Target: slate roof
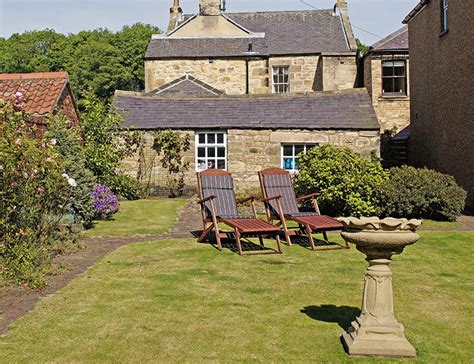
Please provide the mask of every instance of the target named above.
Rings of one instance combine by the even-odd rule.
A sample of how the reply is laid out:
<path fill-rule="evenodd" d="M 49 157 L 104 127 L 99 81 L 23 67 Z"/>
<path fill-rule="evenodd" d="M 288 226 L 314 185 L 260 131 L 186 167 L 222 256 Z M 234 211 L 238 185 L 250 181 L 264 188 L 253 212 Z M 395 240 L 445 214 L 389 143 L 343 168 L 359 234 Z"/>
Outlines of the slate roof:
<path fill-rule="evenodd" d="M 212 57 L 229 57 L 242 56 L 242 53 L 248 50 L 248 43 L 252 41 L 254 50 L 262 55 L 283 55 L 351 52 L 348 45 L 340 16 L 333 16 L 333 10 L 309 11 L 256 12 L 252 13 L 228 13 L 222 14 L 251 32 L 248 37 L 194 38 L 165 37 L 153 38 L 150 43 L 145 56 L 146 59 L 167 58 Z M 264 37 L 252 36 L 258 33 L 264 33 Z M 190 16 L 186 15 L 185 19 L 189 20 Z"/>
<path fill-rule="evenodd" d="M 254 50 L 261 55 L 268 55 L 268 48 L 264 38 L 260 37 L 236 37 L 234 38 L 170 38 L 152 39 L 145 54 L 145 59 L 166 58 L 191 58 L 202 57 L 206 58 L 231 57 L 242 57 L 244 52 L 248 51 L 249 43 L 252 43 Z"/>
<path fill-rule="evenodd" d="M 15 92 L 21 92 L 25 97 L 25 102 L 24 111 L 30 114 L 39 116 L 43 116 L 53 112 L 64 90 L 68 84 L 68 74 L 65 72 L 56 72 L 52 73 L 41 73 L 19 74 L 0 74 L 0 98 L 7 100 L 12 99 Z"/>
<path fill-rule="evenodd" d="M 371 46 L 371 50 L 377 51 L 396 50 L 409 50 L 409 45 L 408 26 L 404 26 Z"/>
<path fill-rule="evenodd" d="M 149 94 L 153 94 L 163 96 L 172 96 L 170 97 L 179 96 L 214 96 L 223 95 L 224 92 L 213 87 L 201 81 L 190 75 L 185 75 L 160 87 L 149 92 Z"/>
<path fill-rule="evenodd" d="M 256 32 L 264 32 L 270 55 L 281 55 L 315 53 L 326 53 L 351 52 L 346 40 L 342 22 L 340 16 L 333 16 L 333 9 L 325 10 L 292 11 L 270 12 L 226 13 L 225 15 L 247 29 Z"/>
<path fill-rule="evenodd" d="M 204 97 L 191 97 L 169 98 L 129 92 L 117 91 L 113 105 L 125 116 L 125 126 L 143 130 L 164 129 L 290 129 L 380 130 L 380 126 L 372 106 L 371 100 L 366 89 L 353 89 L 343 91 L 288 95 L 267 95 Z"/>

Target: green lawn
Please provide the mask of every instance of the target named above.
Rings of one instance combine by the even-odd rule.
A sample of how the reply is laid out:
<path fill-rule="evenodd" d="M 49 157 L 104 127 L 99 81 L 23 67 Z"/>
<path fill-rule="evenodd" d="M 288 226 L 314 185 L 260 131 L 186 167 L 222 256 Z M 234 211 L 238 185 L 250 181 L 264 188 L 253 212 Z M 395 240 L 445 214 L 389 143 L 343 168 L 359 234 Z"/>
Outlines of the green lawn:
<path fill-rule="evenodd" d="M 166 232 L 176 221 L 178 217 L 178 208 L 184 205 L 186 200 L 182 198 L 174 199 L 164 199 L 129 201 L 122 201 L 120 212 L 110 220 L 95 222 L 93 228 L 83 234 L 88 237 L 101 236 L 125 236 L 148 235 L 157 235 Z"/>
<path fill-rule="evenodd" d="M 32 312 L 12 325 L 10 332 L 0 339 L 0 362 L 212 362 L 312 362 L 316 363 L 363 362 L 397 362 L 378 359 L 348 359 L 339 341 L 340 334 L 358 312 L 363 284 L 364 256 L 356 250 L 313 252 L 299 246 L 285 247 L 283 255 L 241 257 L 227 250 L 220 253 L 208 245 L 198 244 L 193 240 L 173 240 L 128 245 L 107 256 L 65 288 L 40 302 Z M 407 337 L 418 350 L 418 358 L 409 362 L 436 363 L 472 363 L 474 359 L 473 342 L 474 296 L 472 255 L 474 240 L 474 233 L 421 232 L 422 240 L 394 259 L 394 289 L 396 316 L 405 326 Z"/>

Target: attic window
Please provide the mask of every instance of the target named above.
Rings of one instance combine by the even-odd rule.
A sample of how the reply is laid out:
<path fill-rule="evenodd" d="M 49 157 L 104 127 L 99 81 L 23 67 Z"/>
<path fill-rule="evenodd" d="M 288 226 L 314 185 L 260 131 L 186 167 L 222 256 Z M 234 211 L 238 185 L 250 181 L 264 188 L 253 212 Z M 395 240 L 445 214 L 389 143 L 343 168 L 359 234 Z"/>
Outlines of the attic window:
<path fill-rule="evenodd" d="M 392 61 L 382 61 L 382 93 L 387 96 L 394 95 L 407 95 L 407 89 L 406 66 L 406 60 L 394 60 Z"/>
<path fill-rule="evenodd" d="M 289 91 L 289 66 L 278 66 L 272 68 L 273 80 L 273 93 L 288 93 Z"/>

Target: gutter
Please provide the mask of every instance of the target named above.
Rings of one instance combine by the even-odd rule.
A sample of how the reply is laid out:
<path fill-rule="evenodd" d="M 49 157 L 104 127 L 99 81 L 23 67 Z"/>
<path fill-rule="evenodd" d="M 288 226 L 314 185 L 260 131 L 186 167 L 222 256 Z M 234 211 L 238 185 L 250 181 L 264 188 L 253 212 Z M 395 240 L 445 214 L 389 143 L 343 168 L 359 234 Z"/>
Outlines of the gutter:
<path fill-rule="evenodd" d="M 408 24 L 427 4 L 432 0 L 420 0 L 420 1 L 416 6 L 405 18 L 402 22 L 404 24 Z"/>

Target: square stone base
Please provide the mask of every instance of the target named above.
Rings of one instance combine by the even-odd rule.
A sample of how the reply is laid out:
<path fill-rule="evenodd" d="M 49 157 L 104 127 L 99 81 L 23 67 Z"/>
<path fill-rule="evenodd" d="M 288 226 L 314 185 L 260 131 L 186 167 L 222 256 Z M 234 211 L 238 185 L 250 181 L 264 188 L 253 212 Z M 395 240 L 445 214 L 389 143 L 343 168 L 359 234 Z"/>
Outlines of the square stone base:
<path fill-rule="evenodd" d="M 393 357 L 416 357 L 416 350 L 407 340 L 404 335 L 400 336 L 397 336 L 389 334 L 365 334 L 359 335 L 350 329 L 340 337 L 346 350 L 350 356 L 370 356 Z"/>

